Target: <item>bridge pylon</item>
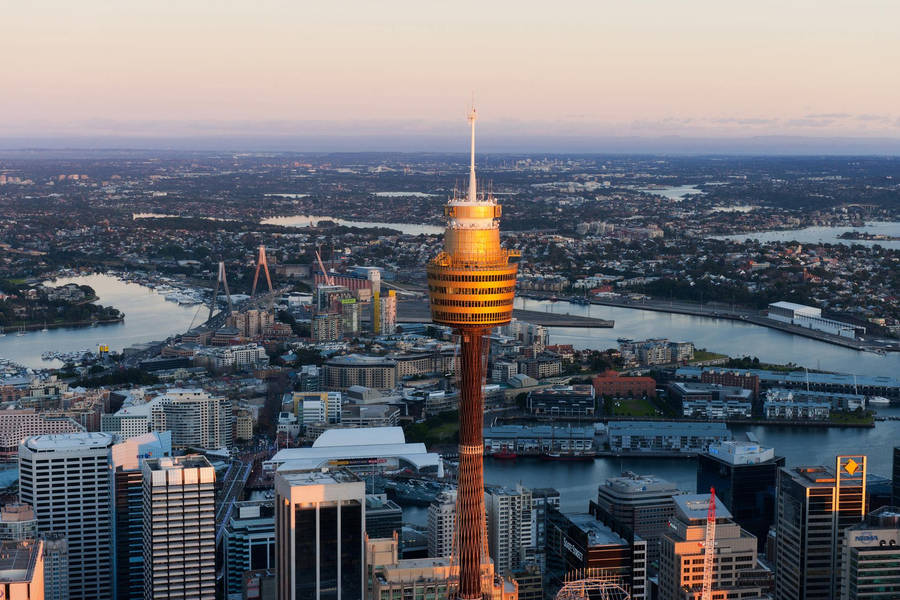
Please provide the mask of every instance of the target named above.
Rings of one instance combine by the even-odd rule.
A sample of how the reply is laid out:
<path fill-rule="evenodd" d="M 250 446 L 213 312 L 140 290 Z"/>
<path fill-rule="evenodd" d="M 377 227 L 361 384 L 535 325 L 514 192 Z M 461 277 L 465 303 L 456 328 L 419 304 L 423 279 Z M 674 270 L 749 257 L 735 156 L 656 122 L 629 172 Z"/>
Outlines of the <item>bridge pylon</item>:
<path fill-rule="evenodd" d="M 267 260 L 266 253 L 264 244 L 259 246 L 258 257 L 251 292 L 251 297 L 255 296 L 260 270 L 262 268 L 264 272 L 268 286 L 268 289 L 270 294 L 274 291 L 271 280 Z"/>
<path fill-rule="evenodd" d="M 233 313 L 233 306 L 228 285 L 224 261 L 219 261 L 218 266 L 218 272 L 217 279 L 214 291 L 210 301 L 208 321 L 212 319 L 217 300 L 220 287 L 224 288 L 227 302 L 227 314 Z"/>

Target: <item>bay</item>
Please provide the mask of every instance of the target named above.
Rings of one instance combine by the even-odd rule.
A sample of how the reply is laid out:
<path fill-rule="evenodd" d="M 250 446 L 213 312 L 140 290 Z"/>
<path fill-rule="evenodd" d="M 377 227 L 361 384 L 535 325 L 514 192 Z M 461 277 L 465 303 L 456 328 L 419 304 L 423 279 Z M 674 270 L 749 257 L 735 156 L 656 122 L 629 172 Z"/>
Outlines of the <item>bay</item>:
<path fill-rule="evenodd" d="M 761 231 L 743 234 L 720 236 L 712 236 L 716 239 L 728 239 L 736 241 L 758 240 L 763 243 L 772 242 L 785 242 L 796 241 L 806 244 L 812 244 L 823 243 L 849 245 L 858 244 L 868 246 L 878 244 L 885 248 L 900 249 L 900 240 L 887 240 L 883 241 L 873 240 L 850 240 L 837 237 L 848 231 L 861 232 L 900 237 L 900 222 L 870 222 L 862 227 L 838 226 L 817 226 L 794 230 Z"/>
<path fill-rule="evenodd" d="M 0 338 L 0 358 L 4 358 L 33 369 L 61 367 L 59 360 L 44 361 L 40 355 L 48 349 L 57 352 L 96 351 L 99 344 L 109 345 L 111 350 L 117 351 L 134 344 L 163 339 L 173 334 L 185 332 L 198 311 L 197 323 L 205 321 L 204 306 L 180 306 L 173 302 L 169 302 L 150 288 L 136 283 L 127 282 L 105 273 L 82 276 L 58 278 L 51 283 L 57 286 L 72 283 L 91 286 L 98 296 L 98 304 L 115 307 L 125 314 L 125 319 L 120 323 L 100 325 L 93 327 L 75 327 L 51 329 L 47 331 L 29 331 L 23 336 L 9 334 Z"/>
<path fill-rule="evenodd" d="M 290 227 L 310 227 L 321 221 L 331 221 L 343 226 L 363 228 L 387 228 L 397 230 L 406 235 L 435 235 L 444 233 L 444 227 L 419 224 L 363 221 L 341 219 L 328 216 L 304 215 L 292 215 L 290 216 L 280 216 L 263 219 L 260 223 L 266 225 L 274 225 Z"/>
<path fill-rule="evenodd" d="M 664 337 L 674 341 L 692 341 L 696 347 L 737 357 L 756 356 L 763 362 L 778 364 L 793 363 L 807 368 L 863 375 L 895 376 L 900 370 L 900 352 L 882 355 L 854 350 L 744 322 L 626 308 L 595 305 L 578 305 L 567 302 L 555 302 L 520 298 L 516 299 L 516 308 L 615 320 L 615 327 L 611 329 L 594 329 L 555 327 L 549 327 L 550 344 L 571 344 L 577 349 L 605 349 L 618 347 L 617 338 L 643 339 Z"/>

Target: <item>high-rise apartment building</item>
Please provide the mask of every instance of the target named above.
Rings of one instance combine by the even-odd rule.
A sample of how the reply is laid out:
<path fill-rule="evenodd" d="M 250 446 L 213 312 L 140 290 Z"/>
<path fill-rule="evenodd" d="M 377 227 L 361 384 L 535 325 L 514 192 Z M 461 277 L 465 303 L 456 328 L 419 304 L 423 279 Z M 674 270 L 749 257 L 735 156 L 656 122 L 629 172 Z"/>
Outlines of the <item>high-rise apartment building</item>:
<path fill-rule="evenodd" d="M 312 318 L 311 325 L 311 336 L 314 342 L 336 341 L 341 339 L 343 334 L 342 317 L 340 314 L 325 313 L 319 313 Z"/>
<path fill-rule="evenodd" d="M 354 298 L 341 300 L 340 307 L 341 329 L 343 334 L 352 336 L 359 333 L 360 329 L 360 303 Z"/>
<path fill-rule="evenodd" d="M 776 505 L 776 557 L 775 600 L 826 600 L 839 597 L 841 589 L 842 555 L 845 529 L 861 522 L 865 516 L 866 456 L 838 456 L 834 467 L 819 466 L 783 468 L 779 471 L 778 494 Z"/>
<path fill-rule="evenodd" d="M 717 497 L 731 513 L 735 522 L 755 536 L 759 545 L 758 550 L 762 550 L 770 528 L 775 521 L 775 500 L 778 470 L 786 464 L 784 457 L 775 456 L 774 449 L 761 446 L 757 443 L 737 441 L 727 441 L 710 444 L 708 451 L 698 456 L 697 493 L 703 493 L 711 488 L 715 489 Z"/>
<path fill-rule="evenodd" d="M 845 530 L 842 558 L 842 579 L 841 600 L 886 600 L 890 598 L 900 598 L 900 507 L 885 506 L 869 514 L 863 522 L 849 527 Z"/>
<path fill-rule="evenodd" d="M 143 537 L 143 475 L 140 467 L 144 460 L 151 458 L 161 458 L 171 455 L 171 432 L 150 432 L 114 445 L 111 449 L 111 465 L 113 470 L 114 518 L 113 536 L 115 592 L 116 600 L 139 600 L 143 598 L 144 576 L 143 553 L 144 548 Z"/>
<path fill-rule="evenodd" d="M 532 500 L 531 491 L 518 485 L 516 488 L 494 487 L 487 488 L 485 492 L 485 503 L 487 515 L 487 524 L 488 544 L 490 555 L 494 562 L 496 572 L 501 575 L 506 575 L 518 570 L 534 560 L 535 551 L 532 527 Z"/>
<path fill-rule="evenodd" d="M 146 459 L 142 465 L 143 480 L 144 600 L 216 600 L 215 545 L 215 470 L 204 456 L 193 455 L 174 458 Z"/>
<path fill-rule="evenodd" d="M 434 558 L 451 556 L 453 549 L 456 519 L 456 507 L 457 497 L 455 489 L 439 493 L 435 501 L 431 502 L 428 508 L 427 529 L 428 556 Z"/>
<path fill-rule="evenodd" d="M 652 475 L 639 475 L 628 472 L 619 477 L 608 478 L 598 489 L 597 510 L 600 519 L 618 529 L 625 527 L 647 542 L 648 564 L 656 562 L 659 556 L 659 541 L 663 532 L 667 531 L 670 518 L 674 515 L 675 507 L 673 498 L 681 493 L 675 484 Z"/>
<path fill-rule="evenodd" d="M 41 540 L 35 540 L 17 541 L 5 540 L 0 542 L 0 597 L 4 600 L 45 600 L 43 553 L 43 545 Z"/>
<path fill-rule="evenodd" d="M 11 503 L 0 508 L 0 540 L 21 541 L 28 539 L 35 540 L 38 536 L 38 525 L 33 508 L 30 505 L 22 503 Z"/>
<path fill-rule="evenodd" d="M 20 499 L 34 508 L 40 534 L 53 533 L 65 536 L 68 549 L 68 590 L 71 600 L 111 600 L 113 592 L 112 561 L 112 473 L 109 465 L 110 453 L 114 440 L 113 435 L 102 433 L 74 433 L 30 437 L 21 444 L 19 450 L 20 486 Z"/>
<path fill-rule="evenodd" d="M 226 597 L 242 594 L 243 574 L 248 571 L 275 569 L 275 536 L 274 509 L 272 501 L 267 501 L 252 501 L 236 503 L 224 533 L 225 575 Z"/>
<path fill-rule="evenodd" d="M 362 597 L 365 590 L 365 483 L 354 474 L 345 469 L 292 470 L 287 462 L 275 475 L 276 511 L 276 575 L 279 600 L 304 600 L 308 599 L 357 600 Z"/>
<path fill-rule="evenodd" d="M 223 398 L 214 397 L 200 389 L 173 389 L 168 390 L 166 394 L 151 401 L 151 422 L 153 431 L 172 431 L 172 447 L 179 448 L 218 449 L 233 446 L 234 417 L 231 403 Z"/>
<path fill-rule="evenodd" d="M 396 332 L 397 309 L 397 299 L 395 290 L 389 290 L 387 296 L 380 297 L 380 313 L 379 317 L 381 322 L 381 328 L 380 333 L 386 335 L 392 334 Z"/>
<path fill-rule="evenodd" d="M 704 548 L 710 494 L 682 495 L 674 498 L 675 512 L 668 530 L 661 538 L 659 577 L 659 600 L 682 600 L 686 598 L 702 600 L 700 593 L 703 585 L 705 552 L 714 551 L 712 570 L 712 597 L 718 599 L 763 598 L 763 591 L 760 587 L 752 585 L 752 578 L 743 578 L 757 569 L 757 542 L 754 536 L 734 522 L 724 504 L 716 498 L 715 540 L 714 548 Z"/>
<path fill-rule="evenodd" d="M 71 418 L 58 416 L 53 417 L 37 412 L 33 409 L 22 409 L 20 410 L 6 410 L 0 411 L 0 457 L 13 457 L 17 454 L 19 445 L 24 439 L 31 436 L 40 435 L 70 433 L 77 433 L 85 431 L 84 427 Z"/>

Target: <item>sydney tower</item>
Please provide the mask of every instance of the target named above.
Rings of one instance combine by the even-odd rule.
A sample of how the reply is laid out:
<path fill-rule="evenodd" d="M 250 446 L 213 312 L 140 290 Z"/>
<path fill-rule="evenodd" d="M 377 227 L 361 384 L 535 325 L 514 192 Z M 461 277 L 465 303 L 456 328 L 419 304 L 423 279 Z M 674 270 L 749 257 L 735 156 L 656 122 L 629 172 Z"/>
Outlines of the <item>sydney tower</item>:
<path fill-rule="evenodd" d="M 483 339 L 493 327 L 510 323 L 518 265 L 510 260 L 520 254 L 500 247 L 499 226 L 501 207 L 491 195 L 477 194 L 474 157 L 476 112 L 473 108 L 468 118 L 471 126 L 471 153 L 468 192 L 465 197 L 453 197 L 444 208 L 448 219 L 442 252 L 427 264 L 427 274 L 432 318 L 435 323 L 452 327 L 460 339 L 459 464 L 457 506 L 457 536 L 460 568 L 458 598 L 462 600 L 482 600 L 481 573 L 485 515 L 483 481 L 483 385 L 485 356 Z"/>

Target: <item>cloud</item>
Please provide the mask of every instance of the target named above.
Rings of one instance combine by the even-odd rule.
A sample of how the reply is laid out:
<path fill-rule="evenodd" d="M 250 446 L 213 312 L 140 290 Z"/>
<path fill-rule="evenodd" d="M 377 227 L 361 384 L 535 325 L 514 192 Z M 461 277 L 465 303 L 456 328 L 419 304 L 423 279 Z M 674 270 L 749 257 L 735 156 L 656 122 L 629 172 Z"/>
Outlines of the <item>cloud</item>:
<path fill-rule="evenodd" d="M 801 118 L 789 119 L 786 123 L 787 126 L 792 127 L 807 127 L 816 128 L 827 127 L 835 123 L 835 118 L 813 118 L 805 117 Z"/>
<path fill-rule="evenodd" d="M 847 113 L 816 113 L 812 114 L 803 115 L 803 119 L 817 120 L 824 119 L 845 119 L 850 118 L 854 115 Z"/>

